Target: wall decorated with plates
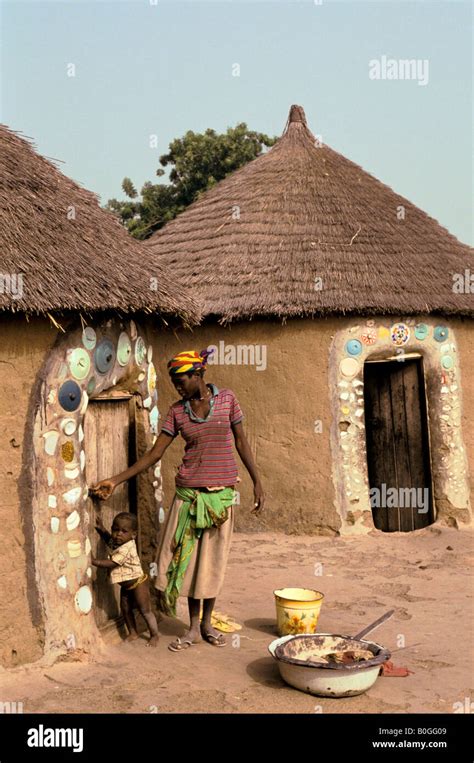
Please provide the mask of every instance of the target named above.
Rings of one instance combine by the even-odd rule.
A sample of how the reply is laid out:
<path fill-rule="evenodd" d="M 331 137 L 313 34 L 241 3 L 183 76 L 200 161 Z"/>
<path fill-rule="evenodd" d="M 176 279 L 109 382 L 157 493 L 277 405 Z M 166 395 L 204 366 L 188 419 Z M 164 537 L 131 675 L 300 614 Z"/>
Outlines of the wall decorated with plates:
<path fill-rule="evenodd" d="M 348 534 L 366 533 L 374 529 L 369 497 L 364 412 L 364 362 L 368 359 L 379 359 L 398 356 L 401 363 L 404 354 L 417 353 L 422 354 L 428 407 L 431 458 L 436 521 L 472 522 L 470 503 L 467 460 L 461 429 L 462 398 L 459 360 L 455 335 L 448 322 L 410 318 L 391 322 L 387 319 L 363 320 L 336 333 L 330 350 L 330 377 L 333 420 L 331 436 L 331 445 L 333 456 L 333 479 L 336 496 L 336 507 L 342 521 L 341 533 Z"/>
<path fill-rule="evenodd" d="M 51 352 L 44 369 L 39 408 L 36 415 L 34 439 L 35 464 L 33 514 L 36 576 L 43 606 L 46 635 L 45 653 L 79 649 L 87 650 L 100 639 L 95 623 L 92 598 L 89 525 L 95 519 L 89 516 L 84 431 L 84 419 L 90 399 L 114 388 L 140 396 L 142 407 L 147 411 L 149 445 L 153 443 L 157 436 L 159 415 L 157 404 L 156 372 L 152 359 L 152 346 L 147 346 L 136 324 L 132 321 L 124 323 L 110 320 L 100 325 L 83 325 L 81 329 L 65 335 Z M 156 510 L 160 521 L 164 520 L 161 472 L 159 463 L 154 471 Z"/>

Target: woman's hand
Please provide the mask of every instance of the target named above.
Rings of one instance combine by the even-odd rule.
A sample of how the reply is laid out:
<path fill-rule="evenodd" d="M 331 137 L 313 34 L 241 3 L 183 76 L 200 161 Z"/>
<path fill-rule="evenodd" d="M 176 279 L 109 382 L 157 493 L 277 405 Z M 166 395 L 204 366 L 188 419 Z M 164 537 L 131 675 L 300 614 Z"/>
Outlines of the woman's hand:
<path fill-rule="evenodd" d="M 117 483 L 112 479 L 107 479 L 101 481 L 94 486 L 89 488 L 89 493 L 95 498 L 105 501 L 112 495 L 117 485 Z"/>
<path fill-rule="evenodd" d="M 251 511 L 251 513 L 256 515 L 263 511 L 264 506 L 265 498 L 262 487 L 260 483 L 256 483 L 254 487 L 254 507 Z"/>

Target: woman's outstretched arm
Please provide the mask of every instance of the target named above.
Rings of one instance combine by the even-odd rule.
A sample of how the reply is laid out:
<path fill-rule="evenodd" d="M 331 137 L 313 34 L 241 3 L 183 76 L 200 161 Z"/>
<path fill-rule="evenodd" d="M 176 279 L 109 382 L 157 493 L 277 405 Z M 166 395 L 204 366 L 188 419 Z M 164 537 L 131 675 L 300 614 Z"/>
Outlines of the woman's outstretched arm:
<path fill-rule="evenodd" d="M 161 432 L 152 448 L 147 452 L 131 466 L 123 472 L 101 481 L 88 490 L 93 496 L 105 501 L 110 497 L 118 485 L 134 477 L 154 464 L 161 459 L 164 453 L 174 438 L 169 433 Z"/>

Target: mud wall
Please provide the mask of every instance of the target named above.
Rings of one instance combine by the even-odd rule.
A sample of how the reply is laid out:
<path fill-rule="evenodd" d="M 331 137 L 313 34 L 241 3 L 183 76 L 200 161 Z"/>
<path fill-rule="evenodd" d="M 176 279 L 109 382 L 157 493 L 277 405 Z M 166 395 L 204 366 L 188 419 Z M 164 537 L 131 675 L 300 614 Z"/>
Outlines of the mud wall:
<path fill-rule="evenodd" d="M 76 510 L 80 526 L 65 523 L 54 490 L 70 488 L 81 479 L 85 464 L 82 452 L 80 466 L 70 462 L 71 434 L 83 430 L 69 417 L 80 412 L 67 414 L 59 407 L 56 375 L 51 379 L 51 368 L 61 364 L 61 373 L 67 374 L 66 356 L 73 376 L 74 354 L 69 355 L 68 346 L 81 347 L 81 331 L 58 333 L 49 320 L 7 316 L 2 318 L 0 333 L 0 418 L 2 437 L 0 445 L 0 517 L 4 542 L 0 563 L 0 664 L 7 667 L 36 660 L 52 647 L 54 624 L 84 639 L 88 632 L 82 614 L 72 614 L 67 587 L 58 585 L 68 581 L 65 575 L 58 580 L 58 563 L 76 583 L 78 569 L 68 569 L 77 562 L 77 552 L 69 567 L 65 553 L 58 554 L 58 546 L 65 537 L 67 548 L 82 542 L 70 538 L 77 536 L 84 523 Z M 151 474 L 143 475 L 138 482 L 143 559 L 147 568 L 154 556 L 158 515 L 156 500 L 162 492 L 158 466 Z M 144 363 L 139 385 L 150 392 L 138 397 L 137 440 L 139 454 L 150 446 L 155 390 L 155 376 L 150 351 L 143 345 L 140 362 Z M 109 374 L 118 376 L 110 380 L 105 374 L 89 388 L 92 396 L 116 381 L 133 387 L 133 378 L 124 367 L 135 367 L 132 362 L 128 364 L 128 360 L 118 358 L 119 366 L 112 366 Z M 53 435 L 62 442 L 69 450 L 62 449 L 56 463 L 44 437 Z M 75 424 L 71 431 L 55 427 L 58 422 L 62 425 L 66 422 Z M 104 329 L 112 335 L 109 320 Z M 82 568 L 87 564 L 87 558 L 81 558 Z M 87 402 L 87 395 L 83 395 L 83 409 Z M 64 320 L 65 329 L 72 328 Z M 134 357 L 138 364 L 136 346 Z M 69 481 L 63 485 L 61 478 Z"/>
<path fill-rule="evenodd" d="M 169 405 L 178 398 L 167 376 L 166 361 L 178 351 L 193 348 L 199 350 L 207 346 L 224 344 L 224 351 L 219 350 L 219 364 L 209 365 L 205 378 L 221 387 L 231 387 L 236 394 L 245 414 L 244 426 L 268 497 L 265 518 L 257 519 L 249 513 L 253 503 L 251 481 L 242 463 L 239 470 L 242 481 L 237 487 L 240 493 L 240 506 L 237 512 L 237 529 L 243 531 L 278 530 L 288 533 L 314 533 L 331 535 L 341 530 L 341 519 L 336 507 L 336 499 L 332 476 L 332 459 L 330 443 L 331 414 L 328 365 L 331 344 L 336 332 L 360 322 L 351 318 L 290 320 L 284 325 L 271 321 L 256 321 L 225 327 L 207 324 L 191 331 L 164 332 L 150 329 L 149 339 L 154 347 L 154 360 L 159 374 L 160 414 L 164 418 Z M 468 457 L 471 489 L 474 475 L 474 429 L 469 421 L 474 405 L 474 382 L 473 321 L 466 319 L 445 320 L 440 318 L 440 322 L 456 332 L 462 385 L 462 428 Z M 163 462 L 163 485 L 166 507 L 171 503 L 175 476 L 183 451 L 182 439 L 171 444 Z M 238 363 L 238 351 L 234 359 L 228 345 L 266 347 L 265 364 Z"/>
<path fill-rule="evenodd" d="M 44 634 L 40 604 L 35 580 L 33 530 L 31 515 L 31 469 L 33 461 L 31 450 L 35 392 L 39 384 L 39 374 L 49 350 L 56 340 L 57 332 L 48 319 L 35 319 L 28 323 L 23 316 L 13 317 L 3 316 L 0 320 L 0 422 L 1 426 L 0 453 L 0 521 L 4 541 L 0 558 L 0 663 L 7 667 L 41 658 Z"/>
<path fill-rule="evenodd" d="M 214 325 L 202 326 L 192 331 L 153 332 L 154 358 L 158 373 L 160 415 L 164 417 L 169 406 L 177 397 L 166 370 L 166 362 L 174 353 L 190 348 L 201 349 L 209 345 L 257 345 L 266 349 L 260 356 L 254 352 L 254 360 L 261 360 L 260 364 L 231 364 L 232 358 L 228 356 L 229 363 L 209 365 L 205 380 L 214 382 L 219 388 L 230 387 L 236 394 L 244 413 L 244 427 L 260 473 L 266 495 L 267 507 L 262 520 L 249 513 L 253 503 L 253 486 L 245 468 L 238 458 L 241 481 L 237 487 L 240 494 L 240 504 L 236 513 L 236 528 L 242 531 L 280 530 L 289 533 L 316 533 L 333 534 L 339 530 L 340 522 L 333 505 L 334 497 L 331 478 L 330 417 L 328 382 L 328 361 L 331 339 L 339 324 L 337 318 L 323 321 L 299 320 L 288 321 L 283 327 L 280 323 L 257 321 L 225 328 Z M 169 506 L 173 493 L 174 477 L 184 449 L 181 438 L 170 446 L 164 458 L 162 470 L 165 505 Z M 225 353 L 220 352 L 220 359 L 225 359 Z"/>
<path fill-rule="evenodd" d="M 471 507 L 474 502 L 474 427 L 473 421 L 474 405 L 474 320 L 466 319 L 452 319 L 446 323 L 455 331 L 458 348 L 461 380 L 462 431 L 468 461 Z"/>

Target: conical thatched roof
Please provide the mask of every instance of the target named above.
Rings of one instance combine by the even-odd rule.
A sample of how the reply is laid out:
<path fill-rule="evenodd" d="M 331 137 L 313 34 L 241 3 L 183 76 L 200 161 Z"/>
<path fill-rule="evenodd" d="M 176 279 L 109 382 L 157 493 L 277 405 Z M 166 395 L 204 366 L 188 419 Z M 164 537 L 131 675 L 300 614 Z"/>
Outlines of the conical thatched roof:
<path fill-rule="evenodd" d="M 172 272 L 204 299 L 204 315 L 217 315 L 221 322 L 260 316 L 292 317 L 334 313 L 383 313 L 408 314 L 438 312 L 473 316 L 474 295 L 453 293 L 453 275 L 474 267 L 473 250 L 462 243 L 421 210 L 327 145 L 318 146 L 306 123 L 302 107 L 292 106 L 284 135 L 270 150 L 223 180 L 148 240 L 147 246 Z"/>
<path fill-rule="evenodd" d="M 133 239 L 119 223 L 114 215 L 100 208 L 97 197 L 60 173 L 53 164 L 37 154 L 29 142 L 1 124 L 0 132 L 0 310 L 34 313 L 75 310 L 94 311 L 111 309 L 123 312 L 155 311 L 180 317 L 186 323 L 195 323 L 200 313 L 197 303 L 170 277 L 165 263 L 151 262 L 142 245 Z M 14 281 L 8 279 L 22 274 L 22 297 Z"/>

